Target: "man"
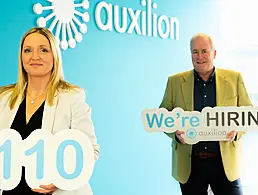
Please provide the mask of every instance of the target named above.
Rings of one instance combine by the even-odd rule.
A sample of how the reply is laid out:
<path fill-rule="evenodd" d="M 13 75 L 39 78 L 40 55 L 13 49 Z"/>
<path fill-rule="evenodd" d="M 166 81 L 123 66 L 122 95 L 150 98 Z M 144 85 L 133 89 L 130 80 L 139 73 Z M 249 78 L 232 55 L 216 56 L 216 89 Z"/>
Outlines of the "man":
<path fill-rule="evenodd" d="M 183 132 L 179 130 L 174 133 L 166 133 L 172 140 L 172 175 L 180 183 L 180 187 L 183 195 L 207 195 L 207 190 L 209 185 L 215 195 L 243 195 L 240 182 L 242 150 L 241 145 L 241 137 L 243 133 L 231 131 L 227 135 L 228 141 L 217 141 L 202 142 L 192 145 L 185 144 L 184 140 L 182 136 Z M 207 106 L 213 107 L 218 106 L 251 106 L 252 104 L 245 88 L 241 74 L 234 71 L 215 68 L 213 62 L 216 56 L 216 52 L 214 44 L 210 36 L 199 33 L 192 37 L 190 43 L 191 52 L 194 69 L 181 73 L 169 77 L 164 97 L 160 107 L 165 108 L 170 111 L 176 107 L 180 107 L 186 111 L 200 111 Z"/>

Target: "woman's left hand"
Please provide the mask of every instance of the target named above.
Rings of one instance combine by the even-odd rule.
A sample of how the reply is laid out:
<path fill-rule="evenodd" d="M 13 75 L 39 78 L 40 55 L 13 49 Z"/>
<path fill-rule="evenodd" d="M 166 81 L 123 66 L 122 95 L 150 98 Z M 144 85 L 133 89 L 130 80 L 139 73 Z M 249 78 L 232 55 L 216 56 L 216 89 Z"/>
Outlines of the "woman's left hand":
<path fill-rule="evenodd" d="M 39 188 L 35 189 L 37 188 L 32 189 L 32 191 L 44 194 L 53 194 L 57 189 L 57 187 L 55 185 L 51 184 L 49 185 L 40 185 L 39 187 L 43 189 L 37 189 Z"/>

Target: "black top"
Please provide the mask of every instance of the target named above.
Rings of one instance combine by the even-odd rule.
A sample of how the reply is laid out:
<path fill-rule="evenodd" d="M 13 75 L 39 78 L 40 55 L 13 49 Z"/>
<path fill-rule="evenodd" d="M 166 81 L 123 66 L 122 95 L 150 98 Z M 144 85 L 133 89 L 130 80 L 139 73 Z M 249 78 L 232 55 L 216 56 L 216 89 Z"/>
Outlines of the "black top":
<path fill-rule="evenodd" d="M 20 105 L 13 122 L 11 126 L 11 129 L 13 129 L 19 132 L 22 137 L 22 139 L 26 139 L 30 134 L 33 131 L 37 129 L 41 129 L 42 124 L 42 120 L 45 102 L 43 102 L 41 106 L 38 109 L 31 117 L 27 125 L 26 122 L 26 99 L 25 97 L 23 101 Z M 42 195 L 41 193 L 37 193 L 32 191 L 30 187 L 27 184 L 25 180 L 25 169 L 26 168 L 22 167 L 22 177 L 20 182 L 18 186 L 12 190 L 3 192 L 3 195 L 16 195 L 20 194 L 33 195 Z"/>
<path fill-rule="evenodd" d="M 204 81 L 198 74 L 194 69 L 194 110 L 197 111 L 201 112 L 204 107 L 215 107 L 216 105 L 216 85 L 215 76 L 216 72 L 214 67 L 213 72 L 207 81 Z M 219 142 L 217 141 L 202 141 L 195 144 L 193 146 L 193 155 L 194 155 L 200 152 L 209 152 L 220 153 Z"/>

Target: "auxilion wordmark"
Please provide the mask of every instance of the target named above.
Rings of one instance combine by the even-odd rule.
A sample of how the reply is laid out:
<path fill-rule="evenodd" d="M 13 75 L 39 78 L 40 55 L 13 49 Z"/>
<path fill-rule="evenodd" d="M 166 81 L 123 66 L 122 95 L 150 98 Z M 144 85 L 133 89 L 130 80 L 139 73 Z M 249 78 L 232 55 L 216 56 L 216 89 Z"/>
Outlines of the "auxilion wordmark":
<path fill-rule="evenodd" d="M 178 40 L 179 38 L 179 20 L 175 17 L 170 17 L 163 15 L 158 16 L 157 14 L 153 12 L 157 8 L 157 4 L 151 0 L 142 0 L 141 4 L 146 10 L 134 10 L 131 8 L 124 7 L 120 8 L 118 5 L 114 5 L 110 3 L 103 1 L 99 2 L 96 6 L 95 13 L 95 17 L 96 23 L 99 29 L 105 31 L 113 31 L 114 28 L 118 33 L 128 33 L 130 34 L 135 31 L 137 35 L 157 37 L 158 34 L 163 40 L 168 38 Z M 106 12 L 106 16 L 107 17 L 103 18 L 102 12 Z M 129 17 L 130 21 L 127 21 Z"/>

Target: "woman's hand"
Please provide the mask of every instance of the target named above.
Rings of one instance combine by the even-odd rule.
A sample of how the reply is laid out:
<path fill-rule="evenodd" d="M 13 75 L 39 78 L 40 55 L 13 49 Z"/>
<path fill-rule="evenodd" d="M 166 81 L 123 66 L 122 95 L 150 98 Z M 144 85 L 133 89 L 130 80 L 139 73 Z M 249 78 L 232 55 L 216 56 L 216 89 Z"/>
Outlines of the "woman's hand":
<path fill-rule="evenodd" d="M 37 188 L 32 189 L 32 191 L 44 194 L 53 194 L 57 189 L 57 187 L 55 185 L 51 184 L 49 185 L 40 185 L 39 187 L 43 189 L 35 189 Z"/>

